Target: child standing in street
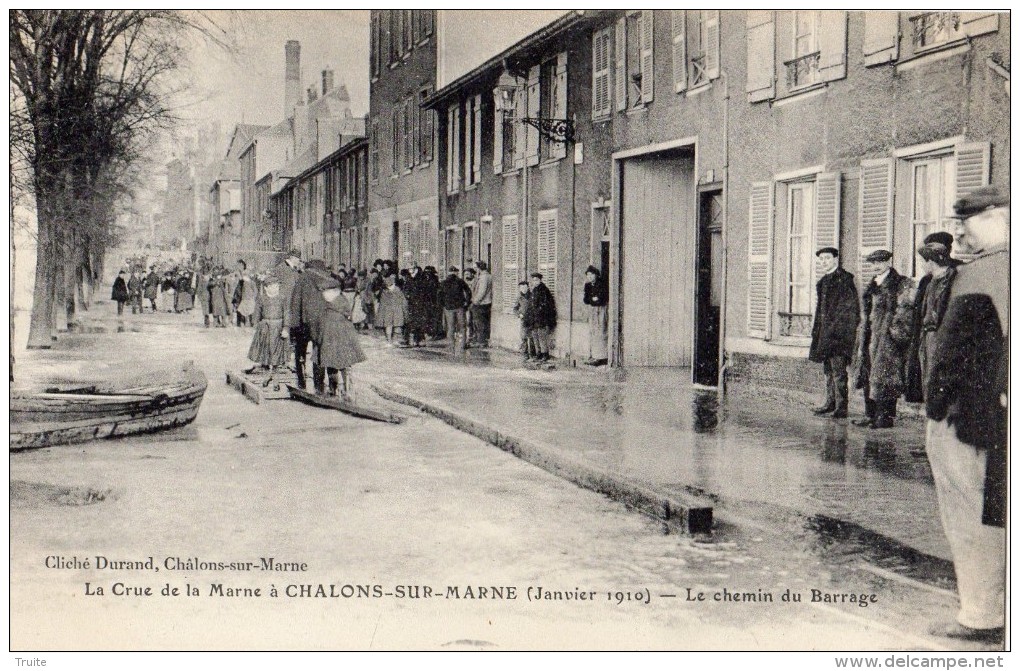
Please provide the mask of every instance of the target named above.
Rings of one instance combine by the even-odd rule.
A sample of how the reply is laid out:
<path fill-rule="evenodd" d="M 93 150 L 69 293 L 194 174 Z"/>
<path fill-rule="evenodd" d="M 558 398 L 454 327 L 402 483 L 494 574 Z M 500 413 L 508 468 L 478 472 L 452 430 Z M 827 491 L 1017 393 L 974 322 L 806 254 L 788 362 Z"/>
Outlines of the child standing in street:
<path fill-rule="evenodd" d="M 385 329 L 386 338 L 388 343 L 392 344 L 394 340 L 394 331 L 399 328 L 403 332 L 407 311 L 407 301 L 403 291 L 396 285 L 396 275 L 389 275 L 384 279 L 385 286 L 380 295 L 379 306 L 380 318 Z"/>
<path fill-rule="evenodd" d="M 523 280 L 518 283 L 519 295 L 513 309 L 514 314 L 521 320 L 520 333 L 521 343 L 519 349 L 524 355 L 524 361 L 527 362 L 535 356 L 537 357 L 537 352 L 533 345 L 528 328 L 525 325 L 524 318 L 530 304 L 531 296 L 529 283 Z"/>
<path fill-rule="evenodd" d="M 258 298 L 252 317 L 253 322 L 256 326 L 255 333 L 247 357 L 265 370 L 273 371 L 286 365 L 288 340 L 283 337 L 283 319 L 284 313 L 282 299 L 280 295 L 280 280 L 271 275 L 266 278 L 265 285 Z"/>
<path fill-rule="evenodd" d="M 329 385 L 329 395 L 338 396 L 339 377 L 342 377 L 343 387 L 339 392 L 340 397 L 348 401 L 351 388 L 350 370 L 354 364 L 367 360 L 359 345 L 354 327 L 349 320 L 351 309 L 342 295 L 340 282 L 331 277 L 327 277 L 318 286 L 326 305 L 317 332 L 312 334 L 316 344 L 316 352 L 319 366 L 325 369 Z"/>

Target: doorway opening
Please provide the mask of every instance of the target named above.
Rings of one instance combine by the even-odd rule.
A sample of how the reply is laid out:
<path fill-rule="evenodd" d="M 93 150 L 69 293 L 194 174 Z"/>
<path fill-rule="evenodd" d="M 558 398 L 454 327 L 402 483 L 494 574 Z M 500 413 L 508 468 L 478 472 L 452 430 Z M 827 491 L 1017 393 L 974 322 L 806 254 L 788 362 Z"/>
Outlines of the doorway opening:
<path fill-rule="evenodd" d="M 722 246 L 723 204 L 722 190 L 700 191 L 699 198 L 699 212 L 697 264 L 696 311 L 695 318 L 696 330 L 694 382 L 706 386 L 717 386 L 719 370 L 720 314 L 722 295 L 722 264 L 724 251 Z"/>

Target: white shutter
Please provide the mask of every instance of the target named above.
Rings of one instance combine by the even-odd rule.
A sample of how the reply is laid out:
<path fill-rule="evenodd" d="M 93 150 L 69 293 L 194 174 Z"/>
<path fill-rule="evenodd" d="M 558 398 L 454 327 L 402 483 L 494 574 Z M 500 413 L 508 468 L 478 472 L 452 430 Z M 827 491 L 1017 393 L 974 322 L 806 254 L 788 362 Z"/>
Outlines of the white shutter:
<path fill-rule="evenodd" d="M 474 145 L 472 135 L 473 109 L 473 98 L 469 97 L 465 102 L 464 113 L 464 134 L 463 141 L 464 145 L 463 156 L 463 174 L 465 187 L 472 184 L 473 166 L 473 147 Z"/>
<path fill-rule="evenodd" d="M 517 215 L 507 215 L 502 217 L 502 250 L 501 287 L 504 312 L 511 313 L 516 300 L 519 271 L 519 228 Z"/>
<path fill-rule="evenodd" d="M 494 119 L 493 128 L 493 174 L 501 174 L 503 167 L 503 142 L 504 120 L 504 113 L 494 108 L 493 119 Z"/>
<path fill-rule="evenodd" d="M 687 68 L 686 41 L 686 10 L 671 10 L 672 42 L 672 61 L 674 90 L 679 94 L 687 88 L 687 79 L 686 72 Z"/>
<path fill-rule="evenodd" d="M 628 76 L 626 63 L 627 57 L 626 16 L 617 21 L 615 35 L 615 66 L 614 81 L 616 109 L 622 111 L 627 109 Z"/>
<path fill-rule="evenodd" d="M 557 260 L 557 219 L 558 211 L 554 209 L 538 211 L 538 248 L 537 252 L 538 270 L 543 276 L 543 281 L 550 290 L 555 294 L 556 290 Z"/>
<path fill-rule="evenodd" d="M 541 116 L 540 97 L 540 65 L 530 67 L 527 86 L 527 118 L 537 118 Z M 522 124 L 526 130 L 526 164 L 532 166 L 539 164 L 539 149 L 540 139 L 538 129 L 530 125 Z"/>
<path fill-rule="evenodd" d="M 653 60 L 654 44 L 654 15 L 652 10 L 642 10 L 640 23 L 640 57 L 641 85 L 641 99 L 644 104 L 653 101 L 654 87 L 654 64 Z"/>
<path fill-rule="evenodd" d="M 553 104 L 552 117 L 558 119 L 567 119 L 567 52 L 557 54 L 557 63 L 552 85 L 552 100 Z M 566 154 L 566 142 L 551 142 L 550 152 L 551 158 L 564 158 Z"/>
<path fill-rule="evenodd" d="M 771 338 L 772 274 L 772 259 L 774 186 L 772 182 L 757 182 L 751 184 L 749 210 L 748 319 L 748 336 L 766 339 Z"/>
<path fill-rule="evenodd" d="M 458 191 L 460 184 L 460 170 L 461 138 L 460 115 L 461 109 L 458 103 L 451 108 L 452 120 L 452 135 L 453 139 L 452 146 L 452 159 L 451 191 Z"/>
<path fill-rule="evenodd" d="M 611 65 L 610 67 L 611 28 L 598 31 L 593 35 L 592 50 L 592 118 L 596 119 L 611 113 L 610 87 Z"/>
<path fill-rule="evenodd" d="M 858 281 L 862 284 L 873 274 L 871 268 L 864 259 L 872 252 L 879 249 L 891 250 L 891 238 L 892 232 L 895 164 L 892 158 L 861 160 L 859 241 L 858 246 Z"/>
<path fill-rule="evenodd" d="M 455 166 L 457 163 L 457 158 L 455 148 L 455 122 L 456 106 L 450 106 L 447 110 L 447 141 L 446 145 L 447 155 L 446 167 L 447 177 L 447 193 L 452 193 L 455 189 Z"/>
<path fill-rule="evenodd" d="M 410 221 L 398 223 L 398 242 L 399 248 L 396 260 L 400 268 L 407 268 L 413 264 L 413 250 L 411 246 L 410 233 Z"/>
<path fill-rule="evenodd" d="M 845 78 L 847 71 L 847 11 L 818 11 L 818 42 L 820 46 L 819 75 L 823 81 L 831 81 Z"/>
<path fill-rule="evenodd" d="M 812 253 L 822 247 L 830 246 L 840 249 L 841 191 L 841 173 L 818 173 L 816 180 L 815 210 L 814 217 L 814 241 L 815 249 L 811 250 Z M 815 277 L 819 278 L 824 271 L 820 266 L 820 260 L 816 256 Z"/>
<path fill-rule="evenodd" d="M 775 95 L 775 20 L 773 11 L 747 10 L 747 91 L 750 103 L 772 99 Z"/>
<path fill-rule="evenodd" d="M 437 255 L 438 245 L 438 231 L 436 226 L 432 225 L 428 216 L 424 216 L 420 217 L 421 239 L 420 263 L 423 267 L 429 265 L 437 266 L 438 261 Z"/>
<path fill-rule="evenodd" d="M 964 34 L 969 37 L 973 37 L 987 33 L 997 31 L 999 26 L 999 14 L 987 12 L 963 12 L 961 15 L 961 28 Z"/>
<path fill-rule="evenodd" d="M 522 169 L 525 163 L 525 155 L 527 132 L 528 127 L 525 123 L 514 122 L 514 169 Z M 515 109 L 519 111 L 526 109 L 527 103 L 527 92 L 523 87 L 515 93 L 516 101 Z"/>
<path fill-rule="evenodd" d="M 474 96 L 473 124 L 472 122 L 473 136 L 472 167 L 472 183 L 477 185 L 481 180 L 482 115 L 481 94 Z"/>
<path fill-rule="evenodd" d="M 865 11 L 864 16 L 864 45 L 863 52 L 866 66 L 882 64 L 894 61 L 898 58 L 899 34 L 899 12 L 891 11 Z"/>
<path fill-rule="evenodd" d="M 960 144 L 956 146 L 957 167 L 956 172 L 956 197 L 960 198 L 968 194 L 975 189 L 989 184 L 990 174 L 990 143 L 986 142 Z"/>
<path fill-rule="evenodd" d="M 702 19 L 704 25 L 705 43 L 701 47 L 705 55 L 706 74 L 709 79 L 714 79 L 720 77 L 720 10 L 705 10 Z"/>

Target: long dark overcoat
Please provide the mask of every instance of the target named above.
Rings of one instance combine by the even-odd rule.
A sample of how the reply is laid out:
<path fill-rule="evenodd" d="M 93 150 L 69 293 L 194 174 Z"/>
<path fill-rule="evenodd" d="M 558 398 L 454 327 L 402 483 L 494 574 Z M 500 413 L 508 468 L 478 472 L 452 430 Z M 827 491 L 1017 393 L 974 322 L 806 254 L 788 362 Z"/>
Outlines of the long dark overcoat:
<path fill-rule="evenodd" d="M 860 305 L 853 275 L 839 266 L 834 271 L 823 276 L 816 285 L 817 299 L 809 357 L 811 361 L 822 363 L 828 358 L 835 356 L 845 356 L 848 361 L 853 357 L 858 325 L 860 320 Z"/>

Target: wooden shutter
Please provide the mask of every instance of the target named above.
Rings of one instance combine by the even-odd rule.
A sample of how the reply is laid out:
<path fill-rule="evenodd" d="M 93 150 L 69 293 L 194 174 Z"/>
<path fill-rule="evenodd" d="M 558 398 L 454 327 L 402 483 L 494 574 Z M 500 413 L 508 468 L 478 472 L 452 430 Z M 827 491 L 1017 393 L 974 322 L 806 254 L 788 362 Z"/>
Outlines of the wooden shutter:
<path fill-rule="evenodd" d="M 814 219 L 814 249 L 810 250 L 813 254 L 818 248 L 830 246 L 840 249 L 841 193 L 841 173 L 837 172 L 818 174 L 816 180 L 815 208 Z M 820 267 L 820 261 L 816 256 L 815 278 L 820 278 L 824 271 Z"/>
<path fill-rule="evenodd" d="M 749 215 L 748 316 L 748 336 L 766 339 L 771 338 L 772 272 L 773 212 L 774 206 L 774 184 L 770 182 L 757 182 L 751 184 Z"/>
<path fill-rule="evenodd" d="M 557 270 L 557 227 L 558 213 L 556 209 L 539 211 L 538 216 L 538 243 L 537 258 L 539 272 L 543 274 L 543 281 L 546 285 L 555 295 Z"/>
<path fill-rule="evenodd" d="M 992 12 L 963 12 L 961 15 L 961 28 L 963 33 L 968 36 L 972 37 L 992 32 L 997 31 L 999 26 L 999 14 Z"/>
<path fill-rule="evenodd" d="M 683 92 L 687 86 L 686 24 L 686 10 L 671 10 L 672 44 L 672 62 L 674 89 L 677 93 Z"/>
<path fill-rule="evenodd" d="M 393 108 L 391 115 L 391 145 L 392 149 L 391 164 L 391 174 L 397 174 L 399 171 L 399 162 L 400 144 L 401 140 L 399 123 L 401 110 L 399 104 Z"/>
<path fill-rule="evenodd" d="M 494 107 L 493 118 L 493 174 L 501 174 L 503 167 L 503 143 L 504 121 L 504 113 Z M 494 96 L 498 95 L 494 90 Z"/>
<path fill-rule="evenodd" d="M 640 59 L 641 83 L 641 101 L 647 104 L 653 100 L 654 86 L 654 62 L 653 58 L 654 48 L 654 15 L 652 10 L 643 10 L 640 17 Z"/>
<path fill-rule="evenodd" d="M 621 112 L 627 109 L 627 94 L 628 90 L 627 59 L 626 16 L 617 21 L 615 35 L 615 66 L 614 81 L 616 109 Z"/>
<path fill-rule="evenodd" d="M 417 115 L 413 113 L 413 98 L 406 100 L 403 104 L 403 116 L 404 120 L 403 124 L 405 160 L 404 163 L 405 169 L 412 169 L 416 161 L 415 159 L 414 142 L 415 136 L 414 132 L 415 126 L 414 120 Z"/>
<path fill-rule="evenodd" d="M 747 90 L 750 102 L 757 102 L 772 99 L 775 95 L 775 20 L 773 11 L 749 10 L 747 16 Z"/>
<path fill-rule="evenodd" d="M 986 142 L 960 144 L 956 146 L 957 167 L 956 172 L 956 197 L 960 198 L 968 194 L 975 189 L 989 184 L 990 174 L 990 143 Z"/>
<path fill-rule="evenodd" d="M 417 96 L 413 96 L 408 100 L 409 108 L 409 113 L 412 121 L 411 154 L 409 164 L 413 166 L 421 163 L 422 147 L 421 135 L 422 129 L 422 111 L 418 104 L 419 100 Z"/>
<path fill-rule="evenodd" d="M 818 12 L 818 42 L 820 46 L 819 75 L 823 81 L 831 81 L 845 78 L 847 70 L 847 12 L 824 10 Z"/>
<path fill-rule="evenodd" d="M 611 113 L 610 83 L 611 70 L 610 55 L 611 43 L 610 39 L 611 29 L 607 28 L 596 32 L 593 36 L 592 45 L 592 118 L 596 119 Z"/>
<path fill-rule="evenodd" d="M 886 249 L 891 251 L 895 166 L 894 158 L 881 158 L 861 161 L 859 242 L 858 247 L 859 258 L 857 273 L 860 286 L 873 274 L 864 257 L 878 249 Z"/>
<path fill-rule="evenodd" d="M 898 57 L 899 39 L 899 12 L 891 11 L 865 11 L 864 16 L 864 44 L 863 53 L 866 67 L 895 61 Z"/>
<path fill-rule="evenodd" d="M 557 55 L 557 61 L 555 73 L 552 84 L 552 117 L 558 119 L 567 119 L 568 115 L 567 106 L 567 53 L 563 52 Z M 551 142 L 550 149 L 551 158 L 564 158 L 566 154 L 566 142 Z"/>
<path fill-rule="evenodd" d="M 410 221 L 398 223 L 398 242 L 399 248 L 396 260 L 401 268 L 406 268 L 413 264 L 413 252 L 410 245 Z M 409 258 L 408 254 L 412 254 Z"/>
<path fill-rule="evenodd" d="M 464 134 L 463 141 L 464 145 L 463 156 L 463 173 L 465 186 L 472 184 L 473 166 L 473 148 L 474 146 L 472 134 L 473 122 L 473 98 L 469 97 L 465 102 L 464 113 Z"/>
<path fill-rule="evenodd" d="M 481 180 L 481 157 L 482 135 L 482 117 L 481 94 L 474 96 L 473 124 L 472 122 L 473 136 L 472 167 L 472 183 L 477 185 Z"/>
<path fill-rule="evenodd" d="M 525 156 L 527 132 L 527 125 L 519 122 L 515 122 L 513 131 L 514 135 L 514 169 L 522 169 L 525 163 Z M 526 89 L 521 88 L 515 93 L 516 99 L 515 110 L 523 110 L 527 109 L 527 104 L 528 94 Z"/>
<path fill-rule="evenodd" d="M 527 117 L 536 118 L 541 117 L 540 96 L 540 65 L 530 67 L 527 86 Z M 538 129 L 530 125 L 522 124 L 526 131 L 526 161 L 528 166 L 533 166 L 539 164 L 539 151 L 540 139 Z"/>
<path fill-rule="evenodd" d="M 519 271 L 519 228 L 517 215 L 505 215 L 502 220 L 502 250 L 501 289 L 504 312 L 511 313 L 516 300 Z"/>
<path fill-rule="evenodd" d="M 720 10 L 707 10 L 703 12 L 702 20 L 704 24 L 705 44 L 700 46 L 705 55 L 706 71 L 708 79 L 714 79 L 720 77 Z"/>
<path fill-rule="evenodd" d="M 434 159 L 435 132 L 435 127 L 436 112 L 431 109 L 421 109 L 422 119 L 421 123 L 422 131 L 422 136 L 421 140 L 422 148 L 422 161 L 428 163 Z M 425 99 L 433 93 L 432 88 L 428 87 L 421 92 L 420 97 L 420 101 Z"/>

